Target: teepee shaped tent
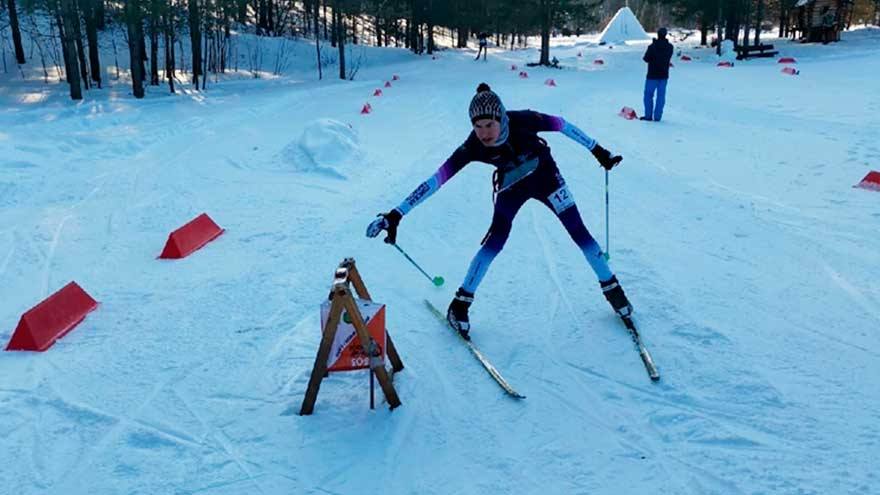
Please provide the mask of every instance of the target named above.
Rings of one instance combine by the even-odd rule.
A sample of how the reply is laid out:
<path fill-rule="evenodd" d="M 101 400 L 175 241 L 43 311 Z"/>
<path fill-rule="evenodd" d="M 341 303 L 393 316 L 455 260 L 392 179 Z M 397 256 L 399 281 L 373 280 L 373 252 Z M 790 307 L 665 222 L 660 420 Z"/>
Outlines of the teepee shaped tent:
<path fill-rule="evenodd" d="M 599 41 L 601 43 L 621 43 L 625 41 L 636 40 L 647 40 L 651 39 L 644 30 L 637 18 L 629 7 L 621 7 L 602 32 Z"/>

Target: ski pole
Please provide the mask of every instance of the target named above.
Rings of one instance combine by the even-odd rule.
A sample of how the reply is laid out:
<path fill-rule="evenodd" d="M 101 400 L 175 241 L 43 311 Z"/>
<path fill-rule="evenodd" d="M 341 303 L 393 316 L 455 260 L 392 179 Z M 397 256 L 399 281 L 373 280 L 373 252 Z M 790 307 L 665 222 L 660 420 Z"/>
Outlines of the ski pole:
<path fill-rule="evenodd" d="M 427 273 L 399 246 L 395 243 L 391 244 L 414 266 L 427 278 L 436 286 L 439 287 L 443 285 L 445 281 L 443 277 L 439 276 L 433 277 L 433 278 Z"/>
<path fill-rule="evenodd" d="M 604 254 L 606 261 L 610 259 L 610 247 L 609 224 L 609 172 L 606 168 L 605 173 L 605 195 L 606 217 L 606 250 Z"/>

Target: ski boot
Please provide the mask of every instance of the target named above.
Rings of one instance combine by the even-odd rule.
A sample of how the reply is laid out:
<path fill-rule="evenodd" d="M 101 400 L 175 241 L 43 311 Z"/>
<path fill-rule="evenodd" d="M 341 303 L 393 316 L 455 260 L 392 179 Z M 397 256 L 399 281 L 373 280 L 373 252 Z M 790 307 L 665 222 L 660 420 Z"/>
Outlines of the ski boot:
<path fill-rule="evenodd" d="M 623 318 L 627 318 L 632 315 L 633 309 L 616 277 L 612 276 L 608 281 L 600 282 L 601 287 L 604 295 L 616 313 Z"/>
<path fill-rule="evenodd" d="M 473 301 L 473 294 L 468 292 L 461 288 L 459 288 L 449 306 L 447 313 L 447 320 L 451 327 L 457 331 L 465 340 L 470 341 L 469 331 L 470 329 L 468 311 Z"/>

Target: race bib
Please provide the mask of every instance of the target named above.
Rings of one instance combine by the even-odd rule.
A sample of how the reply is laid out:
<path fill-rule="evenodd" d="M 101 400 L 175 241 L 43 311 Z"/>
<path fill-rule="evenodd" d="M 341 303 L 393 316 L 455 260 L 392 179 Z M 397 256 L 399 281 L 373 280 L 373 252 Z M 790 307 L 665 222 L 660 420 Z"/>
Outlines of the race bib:
<path fill-rule="evenodd" d="M 563 185 L 548 197 L 549 202 L 551 203 L 557 215 L 561 214 L 565 210 L 574 205 L 574 199 L 569 190 L 567 185 Z"/>

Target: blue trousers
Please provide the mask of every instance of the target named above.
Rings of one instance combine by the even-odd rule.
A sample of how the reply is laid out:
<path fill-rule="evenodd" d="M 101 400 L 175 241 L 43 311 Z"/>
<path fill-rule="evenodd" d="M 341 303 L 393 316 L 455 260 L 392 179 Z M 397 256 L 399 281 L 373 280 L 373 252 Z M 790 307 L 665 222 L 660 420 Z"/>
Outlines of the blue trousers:
<path fill-rule="evenodd" d="M 666 90 L 668 79 L 646 79 L 644 91 L 644 97 L 645 117 L 657 121 L 661 120 L 665 104 Z M 654 93 L 657 92 L 656 105 L 654 102 Z"/>
<path fill-rule="evenodd" d="M 479 250 L 473 259 L 461 288 L 474 294 L 492 262 L 502 249 L 509 236 L 514 218 L 524 203 L 535 198 L 553 211 L 577 246 L 581 249 L 587 261 L 600 281 L 606 281 L 612 278 L 613 274 L 598 243 L 589 232 L 583 222 L 573 198 L 555 164 L 543 163 L 533 173 L 507 189 L 497 194 L 492 222 Z"/>

